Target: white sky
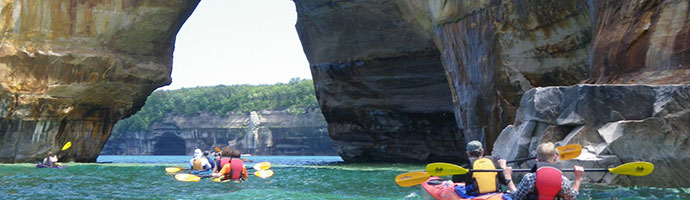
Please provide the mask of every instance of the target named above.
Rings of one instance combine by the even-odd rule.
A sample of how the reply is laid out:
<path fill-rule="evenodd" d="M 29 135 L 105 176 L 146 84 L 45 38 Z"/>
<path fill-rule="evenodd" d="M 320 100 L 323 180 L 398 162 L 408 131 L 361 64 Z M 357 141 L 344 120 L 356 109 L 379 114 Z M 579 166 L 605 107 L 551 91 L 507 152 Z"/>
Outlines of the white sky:
<path fill-rule="evenodd" d="M 182 27 L 177 36 L 173 60 L 172 81 L 171 85 L 160 88 L 165 90 L 203 86 L 246 84 L 263 84 L 286 83 L 292 78 L 299 77 L 305 79 L 312 79 L 309 67 L 295 28 L 297 16 L 294 3 L 290 0 L 202 0 Z"/>

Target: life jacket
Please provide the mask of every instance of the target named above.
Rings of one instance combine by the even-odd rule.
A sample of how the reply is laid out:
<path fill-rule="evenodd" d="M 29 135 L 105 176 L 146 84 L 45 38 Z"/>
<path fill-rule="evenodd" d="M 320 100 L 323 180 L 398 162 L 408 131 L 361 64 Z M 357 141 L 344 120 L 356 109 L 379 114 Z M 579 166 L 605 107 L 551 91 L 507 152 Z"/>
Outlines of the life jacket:
<path fill-rule="evenodd" d="M 225 165 L 230 163 L 231 159 L 232 158 L 226 157 L 221 157 L 218 167 L 218 169 L 222 169 Z"/>
<path fill-rule="evenodd" d="M 230 173 L 229 173 L 225 175 L 225 179 L 231 179 L 233 180 L 240 179 L 242 175 L 242 171 L 244 166 L 242 160 L 238 158 L 232 158 L 230 164 Z"/>
<path fill-rule="evenodd" d="M 494 192 L 497 192 L 500 187 L 498 185 L 497 172 L 473 172 L 472 175 L 473 180 L 472 187 L 472 191 L 468 191 L 471 195 L 478 194 L 482 194 Z M 483 157 L 485 158 L 474 159 L 470 158 L 472 169 L 496 169 L 491 157 Z"/>
<path fill-rule="evenodd" d="M 562 173 L 559 166 L 554 164 L 543 162 L 539 162 L 536 166 L 536 171 L 535 192 L 532 196 L 532 199 L 546 200 L 547 199 L 552 200 L 556 198 L 561 189 L 562 179 Z"/>
<path fill-rule="evenodd" d="M 215 162 L 213 158 L 211 157 L 207 157 L 207 160 L 210 162 L 208 163 L 212 166 L 209 168 L 213 169 L 215 166 Z"/>
<path fill-rule="evenodd" d="M 193 158 L 193 165 L 192 170 L 197 170 L 195 171 L 203 170 L 202 163 L 201 165 L 201 160 L 198 158 Z"/>

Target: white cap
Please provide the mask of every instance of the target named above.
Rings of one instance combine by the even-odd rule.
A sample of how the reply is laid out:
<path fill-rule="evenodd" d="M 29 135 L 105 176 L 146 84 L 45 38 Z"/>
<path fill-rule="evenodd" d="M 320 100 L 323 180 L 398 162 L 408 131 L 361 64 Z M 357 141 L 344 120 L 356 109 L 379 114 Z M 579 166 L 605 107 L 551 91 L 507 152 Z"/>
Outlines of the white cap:
<path fill-rule="evenodd" d="M 201 157 L 203 154 L 201 150 L 199 149 L 195 149 L 194 154 L 195 157 Z"/>

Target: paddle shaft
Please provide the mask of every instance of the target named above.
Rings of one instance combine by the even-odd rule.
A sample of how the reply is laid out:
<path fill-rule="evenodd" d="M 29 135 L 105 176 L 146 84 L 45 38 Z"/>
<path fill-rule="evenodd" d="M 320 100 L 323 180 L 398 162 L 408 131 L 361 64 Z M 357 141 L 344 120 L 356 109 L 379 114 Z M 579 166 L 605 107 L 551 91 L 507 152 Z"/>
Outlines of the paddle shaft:
<path fill-rule="evenodd" d="M 529 158 L 520 159 L 516 160 L 508 161 L 505 163 L 510 163 L 521 162 L 531 160 L 536 159 L 536 157 L 533 157 Z"/>
<path fill-rule="evenodd" d="M 586 169 L 583 171 L 588 172 L 609 172 L 610 170 L 611 169 L 603 168 L 589 168 L 591 169 Z M 469 169 L 469 172 L 501 172 L 504 170 L 500 169 L 489 169 L 481 170 Z M 513 169 L 513 172 L 524 172 L 522 173 L 529 172 L 534 172 L 530 169 Z M 575 170 L 573 169 L 563 169 L 560 171 L 565 172 L 572 172 Z"/>

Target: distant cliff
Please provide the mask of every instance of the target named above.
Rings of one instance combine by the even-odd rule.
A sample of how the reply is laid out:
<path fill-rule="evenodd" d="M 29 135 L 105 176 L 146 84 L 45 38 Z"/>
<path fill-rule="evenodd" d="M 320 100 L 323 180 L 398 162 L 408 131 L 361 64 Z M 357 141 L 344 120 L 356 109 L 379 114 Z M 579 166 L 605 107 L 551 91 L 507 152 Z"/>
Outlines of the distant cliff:
<path fill-rule="evenodd" d="M 229 146 L 233 149 L 239 149 L 243 154 L 266 155 L 336 155 L 332 140 L 328 137 L 327 126 L 322 114 L 318 110 L 304 113 L 292 113 L 285 111 L 270 111 L 252 112 L 248 114 L 232 114 L 226 117 L 215 116 L 206 114 L 188 117 L 174 116 L 168 117 L 162 122 L 154 124 L 150 130 L 133 132 L 113 132 L 100 154 L 111 155 L 191 155 L 194 149 L 211 150 L 215 147 Z"/>

